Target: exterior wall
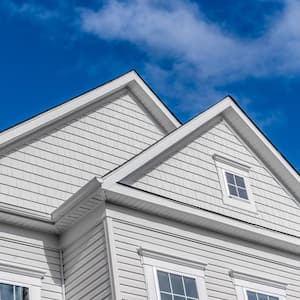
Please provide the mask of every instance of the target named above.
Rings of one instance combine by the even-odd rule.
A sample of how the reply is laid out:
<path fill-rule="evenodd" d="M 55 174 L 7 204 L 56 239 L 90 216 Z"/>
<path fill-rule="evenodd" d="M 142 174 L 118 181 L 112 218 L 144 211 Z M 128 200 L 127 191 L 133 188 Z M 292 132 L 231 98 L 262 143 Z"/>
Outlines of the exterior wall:
<path fill-rule="evenodd" d="M 40 233 L 11 226 L 4 224 L 0 224 L 0 262 L 18 264 L 16 265 L 38 268 L 46 271 L 46 275 L 42 281 L 42 288 L 41 290 L 42 300 L 61 300 L 62 296 L 60 264 L 60 256 L 58 248 L 58 241 L 56 236 L 49 235 L 44 233 Z"/>
<path fill-rule="evenodd" d="M 208 300 L 236 300 L 236 290 L 229 274 L 231 270 L 278 281 L 288 284 L 286 300 L 295 300 L 300 298 L 300 258 L 256 245 L 251 244 L 225 236 L 178 224 L 165 220 L 131 211 L 122 211 L 119 207 L 117 211 L 110 212 L 113 218 L 113 231 L 117 265 L 117 272 L 120 284 L 120 299 L 141 300 L 147 299 L 146 283 L 141 258 L 136 251 L 140 247 L 149 250 L 206 263 L 205 277 Z"/>
<path fill-rule="evenodd" d="M 293 200 L 285 190 L 256 157 L 243 143 L 226 123 L 223 121 L 214 127 L 176 153 L 146 174 L 142 175 L 133 182 L 128 183 L 138 188 L 167 197 L 186 204 L 220 213 L 235 218 L 239 218 L 247 222 L 298 236 L 300 235 L 300 204 Z M 251 166 L 250 175 L 251 186 L 258 213 L 254 213 L 230 206 L 224 205 L 220 183 L 217 170 L 213 156 L 215 154 L 226 156 L 235 161 Z"/>
<path fill-rule="evenodd" d="M 46 216 L 53 211 L 88 181 L 96 176 L 100 177 L 140 152 L 163 136 L 163 132 L 142 107 L 131 96 L 127 94 L 105 103 L 82 115 L 77 117 L 53 131 L 46 134 L 6 155 L 0 156 L 0 189 L 1 205 L 12 208 L 17 207 L 21 210 L 39 215 Z"/>
<path fill-rule="evenodd" d="M 90 214 L 84 218 L 61 237 L 61 246 L 63 250 L 63 257 L 64 279 L 66 300 L 89 299 L 112 299 L 111 294 L 110 275 L 108 260 L 106 239 L 103 221 L 99 219 L 99 212 Z"/>

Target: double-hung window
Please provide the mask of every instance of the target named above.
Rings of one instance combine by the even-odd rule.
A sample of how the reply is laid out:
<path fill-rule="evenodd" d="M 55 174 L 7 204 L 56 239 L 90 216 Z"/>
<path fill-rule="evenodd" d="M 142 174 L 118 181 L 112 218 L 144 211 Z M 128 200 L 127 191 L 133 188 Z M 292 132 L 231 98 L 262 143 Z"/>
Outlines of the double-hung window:
<path fill-rule="evenodd" d="M 30 288 L 21 286 L 5 283 L 1 283 L 0 281 L 0 300 L 29 300 L 29 289 Z"/>
<path fill-rule="evenodd" d="M 149 300 L 207 300 L 207 295 L 205 285 L 204 270 L 205 264 L 198 262 L 192 261 L 166 254 L 159 253 L 151 250 L 139 249 L 139 253 L 141 257 L 144 268 Z"/>
<path fill-rule="evenodd" d="M 42 280 L 45 274 L 44 270 L 13 263 L 3 262 L 0 261 L 0 300 L 41 300 L 41 290 Z"/>
<path fill-rule="evenodd" d="M 234 283 L 237 295 L 237 300 L 286 300 L 286 289 L 287 285 L 276 280 L 267 278 L 267 279 L 244 273 L 237 272 L 231 271 L 230 274 Z"/>

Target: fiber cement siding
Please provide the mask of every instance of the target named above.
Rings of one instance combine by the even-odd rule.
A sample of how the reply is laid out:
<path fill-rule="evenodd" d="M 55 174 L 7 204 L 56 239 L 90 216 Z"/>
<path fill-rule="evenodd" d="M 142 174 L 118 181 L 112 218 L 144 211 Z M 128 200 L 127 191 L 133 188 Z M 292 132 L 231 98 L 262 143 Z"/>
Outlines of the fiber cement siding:
<path fill-rule="evenodd" d="M 124 95 L 90 111 L 84 115 L 78 116 L 64 125 L 25 145 L 0 158 L 0 201 L 3 206 L 15 207 L 39 215 L 47 215 L 53 211 L 88 181 L 95 176 L 101 176 L 123 163 L 162 137 L 163 133 L 159 127 L 142 107 L 129 95 Z"/>
<path fill-rule="evenodd" d="M 136 212 L 131 214 L 126 213 L 123 218 L 119 216 L 113 222 L 116 251 L 117 273 L 119 277 L 121 295 L 122 299 L 144 300 L 148 298 L 141 257 L 136 253 L 139 247 L 150 250 L 189 259 L 207 264 L 205 272 L 206 287 L 209 300 L 236 300 L 236 291 L 229 273 L 232 270 L 268 279 L 273 279 L 288 284 L 286 300 L 295 300 L 300 298 L 300 276 L 299 271 L 300 263 L 299 258 L 280 253 L 270 249 L 264 248 L 221 236 L 163 220 L 153 217 L 143 215 L 139 216 Z"/>
<path fill-rule="evenodd" d="M 103 224 L 103 222 L 79 238 L 67 248 L 63 250 L 65 286 L 67 300 L 91 299 L 111 299 L 111 292 L 109 270 Z"/>
<path fill-rule="evenodd" d="M 41 269 L 46 271 L 46 275 L 42 280 L 42 285 L 41 292 L 42 300 L 62 300 L 62 290 L 60 266 L 60 256 L 59 254 L 57 237 L 48 235 L 44 233 L 37 233 L 7 225 L 1 223 L 0 227 L 1 229 L 0 236 L 0 262 L 9 263 Z"/>
<path fill-rule="evenodd" d="M 145 174 L 141 173 L 139 178 L 131 184 L 135 187 L 173 199 L 177 201 L 197 207 L 213 211 L 235 218 L 239 218 L 247 222 L 255 224 L 275 230 L 285 232 L 293 235 L 300 236 L 300 207 L 249 149 L 236 135 L 228 125 L 223 121 L 186 146 L 178 152 L 171 155 L 168 159 Z M 213 156 L 215 154 L 228 157 L 235 161 L 249 165 L 251 167 L 250 174 L 251 187 L 256 205 L 257 209 L 257 213 L 253 213 L 248 211 L 226 205 L 223 202 L 222 193 L 217 171 Z"/>

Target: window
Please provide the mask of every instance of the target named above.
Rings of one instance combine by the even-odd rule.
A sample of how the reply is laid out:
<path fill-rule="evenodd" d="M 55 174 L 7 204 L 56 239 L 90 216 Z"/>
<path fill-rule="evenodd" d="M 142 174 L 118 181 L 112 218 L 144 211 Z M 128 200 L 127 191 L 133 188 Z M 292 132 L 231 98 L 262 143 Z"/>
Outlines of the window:
<path fill-rule="evenodd" d="M 0 283 L 0 300 L 29 300 L 29 289 L 26 287 L 24 287 L 13 285 L 2 283 Z"/>
<path fill-rule="evenodd" d="M 28 267 L 23 265 L 5 262 L 0 262 L 0 300 L 41 300 L 41 290 L 42 280 L 46 271 L 32 267 Z"/>
<path fill-rule="evenodd" d="M 237 300 L 286 300 L 286 291 L 287 285 L 276 280 L 272 279 L 267 279 L 243 273 L 231 271 L 230 274 L 233 280 L 237 294 Z"/>
<path fill-rule="evenodd" d="M 175 256 L 159 253 L 155 251 L 142 249 L 137 250 L 141 257 L 144 268 L 148 292 L 150 300 L 207 300 L 204 275 L 205 264 L 180 258 Z"/>
<path fill-rule="evenodd" d="M 279 300 L 279 297 L 269 295 L 265 294 L 252 291 L 248 290 L 247 289 L 246 295 L 247 293 L 248 300 Z"/>
<path fill-rule="evenodd" d="M 168 272 L 157 270 L 157 274 L 160 292 L 160 296 L 161 300 L 194 300 L 199 299 L 198 294 L 196 283 L 196 279 L 192 277 L 189 277 Z"/>
<path fill-rule="evenodd" d="M 231 160 L 231 159 L 220 156 L 215 154 L 213 157 L 214 158 L 218 173 L 221 187 L 223 195 L 223 200 L 224 204 L 236 207 L 247 210 L 252 212 L 256 212 L 256 208 L 251 189 L 250 178 L 250 167 Z"/>

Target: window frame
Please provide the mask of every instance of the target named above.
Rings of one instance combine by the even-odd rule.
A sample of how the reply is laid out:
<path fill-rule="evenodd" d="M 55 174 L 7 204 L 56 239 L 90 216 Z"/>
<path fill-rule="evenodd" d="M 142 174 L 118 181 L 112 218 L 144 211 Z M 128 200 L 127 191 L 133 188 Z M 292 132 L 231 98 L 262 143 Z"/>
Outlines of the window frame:
<path fill-rule="evenodd" d="M 215 154 L 213 156 L 217 170 L 223 196 L 223 202 L 224 204 L 255 213 L 257 213 L 257 211 L 251 187 L 250 170 L 250 166 L 238 163 L 228 158 Z M 226 172 L 238 176 L 243 177 L 248 198 L 248 199 L 243 198 L 231 195 L 230 193 L 226 176 Z"/>
<path fill-rule="evenodd" d="M 0 283 L 24 287 L 28 288 L 29 292 L 29 300 L 41 300 L 41 292 L 42 280 L 44 277 L 46 272 L 43 270 L 37 268 L 26 266 L 19 264 L 4 262 L 0 262 Z"/>
<path fill-rule="evenodd" d="M 165 272 L 176 274 L 183 276 L 189 277 L 195 279 L 199 299 L 204 300 L 208 300 L 205 282 L 205 276 L 204 272 L 206 264 L 199 262 L 183 259 L 179 257 L 171 255 L 165 254 L 150 250 L 139 248 L 138 252 L 141 257 L 143 267 L 144 267 L 145 278 L 148 295 L 148 300 L 160 300 L 160 292 L 158 279 L 157 272 L 159 270 Z"/>
<path fill-rule="evenodd" d="M 236 291 L 237 296 L 237 300 L 248 300 L 247 291 L 251 291 L 253 292 L 265 294 L 271 296 L 278 297 L 279 300 L 286 300 L 286 292 L 287 284 L 278 281 L 273 279 L 267 279 L 244 273 L 237 272 L 231 271 L 230 275 L 233 281 Z"/>

